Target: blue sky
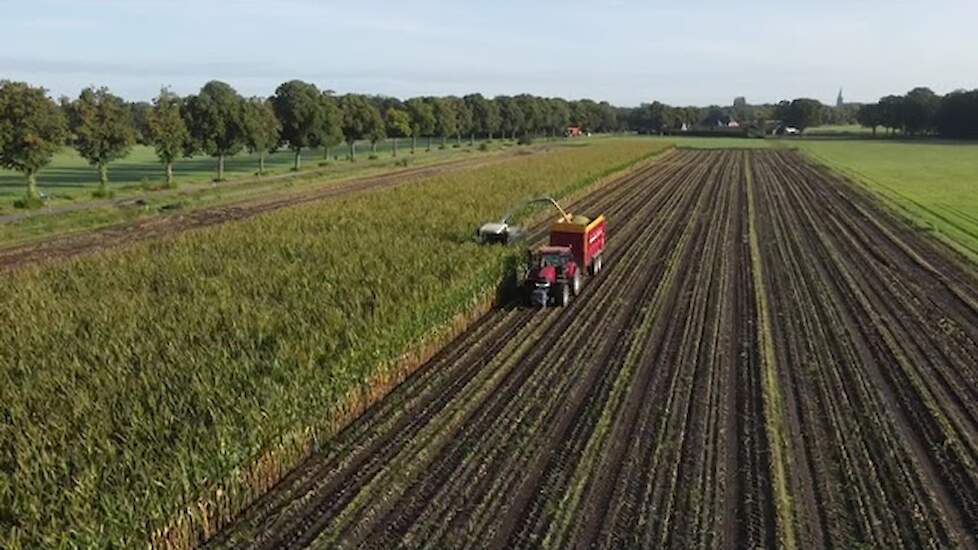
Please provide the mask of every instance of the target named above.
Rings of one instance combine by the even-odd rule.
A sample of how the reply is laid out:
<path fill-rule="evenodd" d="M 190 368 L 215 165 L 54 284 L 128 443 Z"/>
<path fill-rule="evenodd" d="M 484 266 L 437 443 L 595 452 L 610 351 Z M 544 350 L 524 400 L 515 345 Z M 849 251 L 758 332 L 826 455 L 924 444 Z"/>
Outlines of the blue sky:
<path fill-rule="evenodd" d="M 129 99 L 148 99 L 165 84 L 180 94 L 195 92 L 207 79 L 224 79 L 246 95 L 269 95 L 281 81 L 298 77 L 340 92 L 380 93 L 402 97 L 477 91 L 490 95 L 524 92 L 571 98 L 590 97 L 628 106 L 655 99 L 674 104 L 728 104 L 739 94 L 756 103 L 806 95 L 832 103 L 840 85 L 849 100 L 869 100 L 925 84 L 941 94 L 956 88 L 978 88 L 978 0 L 809 2 L 775 1 L 642 2 L 627 0 L 448 2 L 413 0 L 363 2 L 219 0 L 6 0 L 0 36 L 0 78 L 24 80 L 47 87 L 53 95 L 75 95 L 86 85 L 105 85 Z"/>

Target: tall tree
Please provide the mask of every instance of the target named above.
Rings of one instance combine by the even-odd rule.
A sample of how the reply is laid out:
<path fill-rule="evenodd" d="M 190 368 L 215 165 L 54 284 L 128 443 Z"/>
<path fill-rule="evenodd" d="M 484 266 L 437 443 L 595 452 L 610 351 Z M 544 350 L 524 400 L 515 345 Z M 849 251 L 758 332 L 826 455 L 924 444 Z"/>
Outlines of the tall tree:
<path fill-rule="evenodd" d="M 224 181 L 225 157 L 235 155 L 244 147 L 242 119 L 244 99 L 229 85 L 220 81 L 210 81 L 203 86 L 198 95 L 188 97 L 184 103 L 184 114 L 195 148 L 201 150 L 207 154 L 218 159 L 218 168 L 217 181 Z"/>
<path fill-rule="evenodd" d="M 0 81 L 0 166 L 23 173 L 27 181 L 27 204 L 38 201 L 37 182 L 37 174 L 44 167 L 49 164 L 53 156 L 62 146 L 67 135 L 64 115 L 56 103 L 48 97 L 45 88 L 34 87 L 22 82 Z"/>
<path fill-rule="evenodd" d="M 427 138 L 427 150 L 431 151 L 431 137 L 435 130 L 436 121 L 431 104 L 423 98 L 413 98 L 407 101 L 406 106 L 411 119 L 412 133 L 412 138 L 411 151 L 414 155 L 416 148 L 416 142 L 418 137 L 422 136 Z"/>
<path fill-rule="evenodd" d="M 456 142 L 460 147 L 463 135 L 470 135 L 473 131 L 473 116 L 464 99 L 452 96 L 448 98 L 452 105 L 455 114 L 456 126 L 455 130 Z"/>
<path fill-rule="evenodd" d="M 811 126 L 816 126 L 821 123 L 821 119 L 823 112 L 823 105 L 817 100 L 806 98 L 793 99 L 790 103 L 783 102 L 779 106 L 779 115 L 782 121 L 786 124 L 797 128 L 802 131 Z"/>
<path fill-rule="evenodd" d="M 477 133 L 485 135 L 489 134 L 487 118 L 489 118 L 490 102 L 480 94 L 471 94 L 465 96 L 463 99 L 471 116 L 471 122 L 470 129 L 473 134 Z"/>
<path fill-rule="evenodd" d="M 880 99 L 878 105 L 881 125 L 889 129 L 891 134 L 896 130 L 904 127 L 904 110 L 905 98 L 897 95 L 889 95 Z"/>
<path fill-rule="evenodd" d="M 502 121 L 499 104 L 493 99 L 487 99 L 487 109 L 483 123 L 483 130 L 486 134 L 487 138 L 492 141 L 494 135 L 500 131 Z"/>
<path fill-rule="evenodd" d="M 549 105 L 548 116 L 548 124 L 551 130 L 551 136 L 555 136 L 559 133 L 563 134 L 570 123 L 570 107 L 566 100 L 559 98 L 553 98 L 548 100 Z"/>
<path fill-rule="evenodd" d="M 342 128 L 342 114 L 337 99 L 333 96 L 331 91 L 324 91 L 322 95 L 323 123 L 319 139 L 320 144 L 323 148 L 324 156 L 325 160 L 329 158 L 330 148 L 340 144 L 344 139 Z"/>
<path fill-rule="evenodd" d="M 860 106 L 856 114 L 856 118 L 860 125 L 867 128 L 871 128 L 873 136 L 875 137 L 877 133 L 877 129 L 881 123 L 880 109 L 878 104 L 870 103 L 872 104 L 865 104 Z"/>
<path fill-rule="evenodd" d="M 242 121 L 244 140 L 249 152 L 259 156 L 258 175 L 262 176 L 265 172 L 265 155 L 276 150 L 280 142 L 281 125 L 269 100 L 257 97 L 253 97 L 244 103 Z"/>
<path fill-rule="evenodd" d="M 387 135 L 392 138 L 392 156 L 396 157 L 398 150 L 398 138 L 412 136 L 411 118 L 408 112 L 402 109 L 396 108 L 389 108 L 386 113 Z"/>
<path fill-rule="evenodd" d="M 514 98 L 523 117 L 521 128 L 523 134 L 530 134 L 538 132 L 545 125 L 545 114 L 539 99 L 528 94 L 520 94 Z"/>
<path fill-rule="evenodd" d="M 457 114 L 453 101 L 448 98 L 435 98 L 431 101 L 436 122 L 436 133 L 441 139 L 441 145 L 444 149 L 447 138 L 455 134 L 458 127 L 456 118 Z"/>
<path fill-rule="evenodd" d="M 932 130 L 935 125 L 935 116 L 940 104 L 940 97 L 927 87 L 918 87 L 907 93 L 903 103 L 903 120 L 904 130 L 911 136 Z"/>
<path fill-rule="evenodd" d="M 571 103 L 572 118 L 575 124 L 587 132 L 595 132 L 599 131 L 601 120 L 600 108 L 597 103 L 589 99 L 582 99 Z"/>
<path fill-rule="evenodd" d="M 74 136 L 73 144 L 79 155 L 96 168 L 99 179 L 99 189 L 93 194 L 97 197 L 109 196 L 108 183 L 108 163 L 128 155 L 135 140 L 135 133 L 130 108 L 122 99 L 112 94 L 104 87 L 96 89 L 90 87 L 84 89 L 76 100 L 71 103 L 68 109 L 70 128 Z"/>
<path fill-rule="evenodd" d="M 935 124 L 938 131 L 942 136 L 950 138 L 964 138 L 973 139 L 978 138 L 978 90 L 967 91 L 963 90 L 956 90 L 946 95 L 942 98 L 937 112 L 935 116 Z"/>
<path fill-rule="evenodd" d="M 158 97 L 154 100 L 152 109 L 148 115 L 147 124 L 149 141 L 153 144 L 158 157 L 164 168 L 167 186 L 171 188 L 174 184 L 173 175 L 173 163 L 187 148 L 187 142 L 191 140 L 190 134 L 184 119 L 181 115 L 182 100 L 167 89 L 163 88 Z"/>
<path fill-rule="evenodd" d="M 343 115 L 342 130 L 350 149 L 350 160 L 355 162 L 356 154 L 356 140 L 370 139 L 372 143 L 384 138 L 384 125 L 382 117 L 376 107 L 370 103 L 365 96 L 356 94 L 349 94 L 342 97 L 340 101 L 340 107 Z"/>
<path fill-rule="evenodd" d="M 617 110 L 606 101 L 603 101 L 598 104 L 600 127 L 599 131 L 604 132 L 615 132 L 619 131 L 619 124 Z"/>
<path fill-rule="evenodd" d="M 320 92 L 315 85 L 298 80 L 290 80 L 279 85 L 271 99 L 272 106 L 281 125 L 280 138 L 282 143 L 287 144 L 294 156 L 293 170 L 298 171 L 301 166 L 301 152 L 303 148 L 318 146 L 321 139 L 324 123 L 324 107 Z"/>
<path fill-rule="evenodd" d="M 510 139 L 515 139 L 517 134 L 523 129 L 524 115 L 518 103 L 514 98 L 507 96 L 497 96 L 494 101 L 499 107 L 500 117 L 500 129 L 504 139 L 508 135 Z"/>

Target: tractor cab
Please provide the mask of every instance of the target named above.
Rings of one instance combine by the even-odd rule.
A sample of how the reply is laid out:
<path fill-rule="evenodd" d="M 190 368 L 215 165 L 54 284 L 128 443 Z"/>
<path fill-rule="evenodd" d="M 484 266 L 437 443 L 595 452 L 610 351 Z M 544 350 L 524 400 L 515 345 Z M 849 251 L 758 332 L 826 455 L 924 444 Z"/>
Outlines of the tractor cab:
<path fill-rule="evenodd" d="M 576 295 L 580 289 L 581 280 L 578 266 L 571 247 L 563 246 L 545 246 L 529 251 L 528 264 L 527 282 L 530 287 L 530 304 L 544 307 L 553 302 L 562 306 L 567 304 L 571 294 Z"/>

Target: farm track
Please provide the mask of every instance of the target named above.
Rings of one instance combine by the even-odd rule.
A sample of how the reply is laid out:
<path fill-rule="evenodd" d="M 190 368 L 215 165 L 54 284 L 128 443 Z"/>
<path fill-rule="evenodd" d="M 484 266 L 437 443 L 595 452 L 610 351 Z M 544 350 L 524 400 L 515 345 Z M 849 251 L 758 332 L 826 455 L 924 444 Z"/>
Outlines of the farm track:
<path fill-rule="evenodd" d="M 789 151 L 678 151 L 574 204 L 573 212 L 608 215 L 610 234 L 604 269 L 565 310 L 506 307 L 492 311 L 301 466 L 208 545 L 213 548 L 386 547 L 677 547 L 850 547 L 861 542 L 887 547 L 975 547 L 978 513 L 978 285 L 973 272 L 942 248 L 876 207 L 874 201 L 843 180 Z"/>
<path fill-rule="evenodd" d="M 316 201 L 336 198 L 373 189 L 397 186 L 420 179 L 493 164 L 512 159 L 517 153 L 509 153 L 489 158 L 476 158 L 456 160 L 425 166 L 403 169 L 372 176 L 358 177 L 299 192 L 241 199 L 225 204 L 200 208 L 184 213 L 154 216 L 134 221 L 71 234 L 46 238 L 26 244 L 9 247 L 0 246 L 0 271 L 9 270 L 49 260 L 56 260 L 118 247 L 146 240 L 161 238 L 191 230 L 249 218 L 267 212 Z M 548 149 L 542 148 L 534 150 L 534 154 Z"/>

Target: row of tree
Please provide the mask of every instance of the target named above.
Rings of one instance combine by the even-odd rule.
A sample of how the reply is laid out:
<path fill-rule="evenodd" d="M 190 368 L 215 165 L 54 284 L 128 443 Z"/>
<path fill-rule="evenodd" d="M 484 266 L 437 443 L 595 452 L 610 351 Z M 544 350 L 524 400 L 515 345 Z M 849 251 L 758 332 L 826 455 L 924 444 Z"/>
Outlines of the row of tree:
<path fill-rule="evenodd" d="M 397 140 L 410 138 L 412 154 L 420 137 L 426 139 L 430 151 L 432 138 L 441 138 L 443 148 L 447 139 L 510 137 L 560 134 L 573 125 L 587 132 L 637 131 L 644 133 L 659 133 L 683 129 L 754 128 L 768 132 L 774 124 L 803 129 L 825 123 L 837 124 L 857 121 L 875 131 L 880 126 L 912 135 L 934 133 L 953 138 L 978 137 L 978 90 L 954 92 L 942 97 L 927 88 L 916 88 L 902 96 L 888 96 L 873 104 L 826 106 L 814 99 L 800 98 L 775 104 L 750 105 L 740 96 L 731 106 L 675 107 L 654 101 L 636 108 L 620 108 L 586 99 L 574 101 L 525 94 L 487 98 L 479 94 L 441 97 L 418 97 L 402 101 L 392 97 L 349 94 L 340 96 L 300 80 L 283 82 L 270 97 L 244 98 L 226 82 L 210 81 L 196 94 L 181 98 L 164 88 L 153 102 L 128 103 L 105 88 L 85 88 L 76 99 L 62 98 L 58 104 L 50 99 L 44 89 L 21 82 L 0 81 L 0 166 L 24 173 L 28 184 L 28 199 L 37 197 L 36 176 L 62 146 L 70 143 L 97 171 L 100 183 L 97 194 L 107 193 L 109 163 L 127 156 L 135 142 L 153 146 L 163 166 L 168 186 L 173 184 L 173 165 L 178 159 L 203 153 L 217 158 L 217 180 L 223 180 L 225 159 L 245 149 L 258 156 L 258 174 L 264 173 L 265 154 L 287 147 L 294 153 L 294 169 L 299 170 L 303 151 L 320 147 L 328 158 L 331 148 L 346 142 L 351 160 L 356 159 L 358 141 L 369 141 L 373 151 L 380 140 L 393 139 L 393 154 L 397 156 Z"/>
<path fill-rule="evenodd" d="M 96 194 L 107 194 L 109 163 L 127 156 L 136 142 L 153 146 L 163 167 L 168 186 L 173 184 L 173 163 L 180 158 L 203 153 L 217 158 L 217 181 L 223 180 L 225 159 L 245 149 L 258 156 L 258 174 L 264 173 L 265 154 L 287 147 L 294 153 L 294 169 L 299 170 L 303 150 L 321 147 L 328 158 L 331 148 L 345 142 L 349 147 L 349 158 L 355 161 L 357 141 L 368 140 L 374 152 L 378 141 L 393 138 L 393 154 L 397 156 L 397 139 L 411 138 L 411 153 L 415 152 L 418 138 L 426 138 L 429 151 L 432 138 L 441 138 L 443 148 L 447 139 L 510 137 L 562 134 L 568 126 L 579 126 L 586 131 L 603 132 L 623 130 L 618 109 L 605 102 L 538 97 L 526 94 L 488 98 L 476 93 L 462 97 L 418 97 L 403 101 L 389 97 L 352 94 L 339 96 L 305 81 L 293 80 L 281 84 L 269 98 L 244 98 L 226 82 L 210 81 L 195 95 L 180 97 L 165 89 L 150 103 L 128 103 L 105 88 L 85 88 L 76 99 L 62 98 L 58 104 L 50 99 L 44 89 L 21 82 L 0 81 L 0 166 L 23 172 L 28 182 L 28 198 L 36 198 L 36 175 L 65 143 L 70 144 L 97 170 L 100 186 Z"/>
<path fill-rule="evenodd" d="M 628 127 L 642 133 L 656 133 L 671 132 L 682 129 L 693 130 L 708 130 L 735 125 L 741 132 L 754 127 L 759 130 L 770 130 L 780 125 L 796 127 L 800 130 L 822 124 L 841 124 L 854 123 L 858 105 L 850 104 L 827 106 L 814 99 L 802 98 L 771 104 L 749 105 L 744 98 L 738 97 L 731 106 L 686 107 L 675 107 L 657 101 L 645 104 L 627 112 Z"/>
<path fill-rule="evenodd" d="M 935 134 L 952 139 L 971 138 L 978 138 L 978 90 L 957 90 L 941 97 L 926 86 L 911 89 L 906 95 L 887 95 L 875 103 L 862 105 L 857 114 L 857 119 L 862 126 L 872 128 L 874 136 L 880 126 L 892 132 L 900 131 L 909 136 L 925 134 Z"/>

